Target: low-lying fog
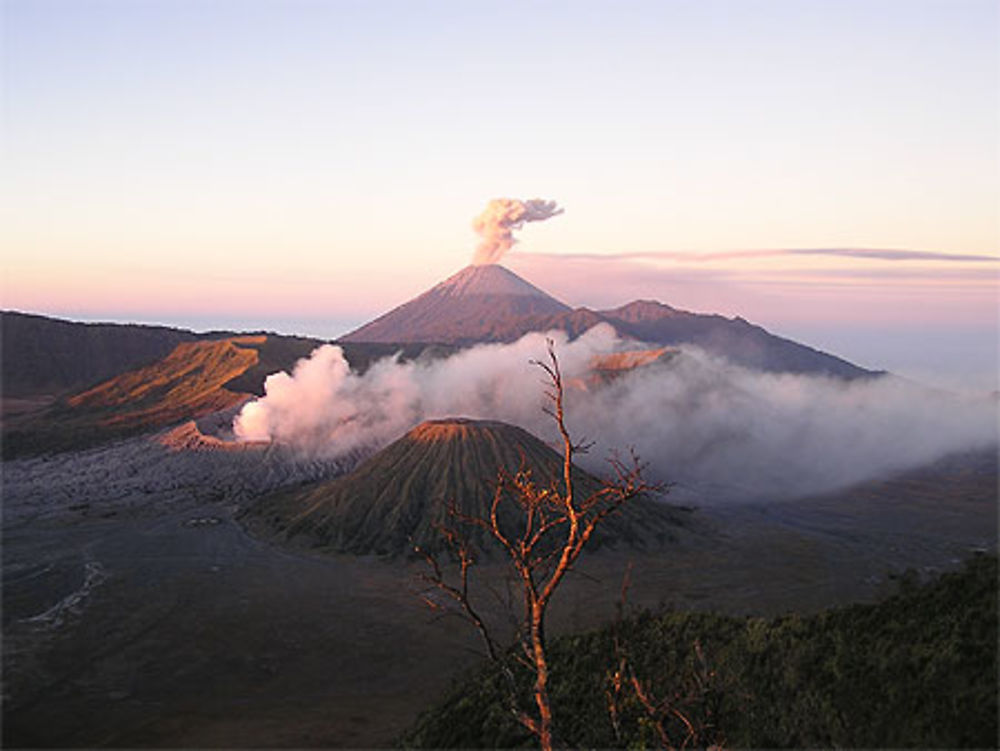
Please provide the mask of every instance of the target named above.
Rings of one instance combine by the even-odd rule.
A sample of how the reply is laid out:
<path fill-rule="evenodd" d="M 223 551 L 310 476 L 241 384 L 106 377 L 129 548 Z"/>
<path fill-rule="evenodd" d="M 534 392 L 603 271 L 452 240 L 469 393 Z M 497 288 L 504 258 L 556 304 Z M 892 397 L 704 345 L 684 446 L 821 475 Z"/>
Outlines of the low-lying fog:
<path fill-rule="evenodd" d="M 648 480 L 675 482 L 682 498 L 688 491 L 701 500 L 756 500 L 825 491 L 923 464 L 947 454 L 991 446 L 997 442 L 997 398 L 951 394 L 891 376 L 848 382 L 823 376 L 762 373 L 739 367 L 692 347 L 682 347 L 677 355 L 602 383 L 590 375 L 594 356 L 637 347 L 618 338 L 610 327 L 601 324 L 572 342 L 561 332 L 529 334 L 513 344 L 480 345 L 446 358 L 401 362 L 397 357 L 380 360 L 361 376 L 351 371 L 339 347 L 326 344 L 298 363 L 291 374 L 277 373 L 266 379 L 266 396 L 246 405 L 234 421 L 234 431 L 241 440 L 269 440 L 297 448 L 308 456 L 332 458 L 383 447 L 423 420 L 453 416 L 503 420 L 518 425 L 549 441 L 557 439 L 554 423 L 544 412 L 546 383 L 543 372 L 531 361 L 546 358 L 546 335 L 552 338 L 567 385 L 567 423 L 573 437 L 596 442 L 580 463 L 599 473 L 609 452 L 633 448 L 648 465 Z"/>

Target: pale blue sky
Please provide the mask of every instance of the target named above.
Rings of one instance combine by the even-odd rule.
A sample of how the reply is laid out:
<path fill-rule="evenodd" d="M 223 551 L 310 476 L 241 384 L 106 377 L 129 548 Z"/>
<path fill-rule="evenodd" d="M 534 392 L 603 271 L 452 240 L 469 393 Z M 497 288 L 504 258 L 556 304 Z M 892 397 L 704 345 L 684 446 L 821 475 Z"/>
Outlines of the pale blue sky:
<path fill-rule="evenodd" d="M 468 262 L 476 242 L 469 223 L 491 197 L 554 198 L 567 213 L 524 230 L 519 251 L 553 254 L 697 253 L 768 248 L 898 248 L 946 253 L 998 254 L 1000 179 L 997 3 L 966 0 L 763 0 L 619 2 L 339 2 L 3 0 L 4 306 L 52 313 L 173 320 L 361 320 L 421 291 Z M 979 280 L 940 295 L 935 319 L 981 317 L 980 328 L 996 324 L 988 304 L 996 295 Z M 786 316 L 734 297 L 733 310 L 772 326 L 795 322 L 811 300 L 807 284 Z M 750 260 L 733 263 L 733 272 L 761 273 Z M 557 282 L 554 266 L 534 283 Z M 582 287 L 571 304 L 590 304 Z M 794 268 L 825 274 L 801 259 Z M 970 315 L 969 294 L 984 302 Z"/>

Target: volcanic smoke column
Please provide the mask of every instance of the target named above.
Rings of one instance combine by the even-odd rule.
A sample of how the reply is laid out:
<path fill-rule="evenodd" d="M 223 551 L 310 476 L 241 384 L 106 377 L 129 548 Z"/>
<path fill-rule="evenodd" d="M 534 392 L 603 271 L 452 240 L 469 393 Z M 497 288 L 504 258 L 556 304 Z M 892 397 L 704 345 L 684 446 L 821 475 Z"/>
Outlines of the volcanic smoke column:
<path fill-rule="evenodd" d="M 530 199 L 525 201 L 509 198 L 498 198 L 490 201 L 484 211 L 473 220 L 472 226 L 483 238 L 472 261 L 473 265 L 481 265 L 497 263 L 516 241 L 512 231 L 520 229 L 525 222 L 542 221 L 562 213 L 564 209 L 557 207 L 556 201 L 548 201 L 541 199 Z"/>

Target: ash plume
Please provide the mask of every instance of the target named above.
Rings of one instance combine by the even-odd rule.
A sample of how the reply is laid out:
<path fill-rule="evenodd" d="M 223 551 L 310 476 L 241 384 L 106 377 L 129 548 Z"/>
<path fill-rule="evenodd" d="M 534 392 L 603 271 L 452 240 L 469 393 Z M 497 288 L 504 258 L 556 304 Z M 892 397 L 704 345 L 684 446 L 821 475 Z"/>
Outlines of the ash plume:
<path fill-rule="evenodd" d="M 693 348 L 681 348 L 676 355 L 605 381 L 593 380 L 590 365 L 595 356 L 636 346 L 620 341 L 611 328 L 602 324 L 570 343 L 562 332 L 551 332 L 566 380 L 567 424 L 574 438 L 596 440 L 596 445 L 579 463 L 600 475 L 610 451 L 634 449 L 648 465 L 648 480 L 676 482 L 702 501 L 744 501 L 821 492 L 926 464 L 949 453 L 993 446 L 997 443 L 997 399 L 961 396 L 929 389 L 893 376 L 851 381 L 808 375 L 763 373 L 742 368 Z M 455 416 L 511 422 L 558 446 L 554 424 L 544 412 L 543 379 L 530 360 L 545 357 L 545 335 L 535 332 L 510 345 L 483 344 L 441 360 L 400 362 L 397 358 L 383 358 L 362 375 L 352 372 L 338 347 L 325 345 L 297 364 L 292 374 L 280 373 L 268 377 L 265 397 L 246 405 L 233 426 L 238 437 L 283 442 L 315 456 L 333 458 L 384 447 L 423 420 Z"/>
<path fill-rule="evenodd" d="M 548 201 L 541 199 L 522 200 L 509 198 L 498 198 L 490 201 L 482 213 L 473 220 L 472 226 L 482 238 L 472 261 L 473 265 L 496 264 L 517 240 L 513 236 L 513 230 L 519 230 L 525 222 L 543 221 L 562 213 L 564 209 L 557 207 L 556 201 Z"/>

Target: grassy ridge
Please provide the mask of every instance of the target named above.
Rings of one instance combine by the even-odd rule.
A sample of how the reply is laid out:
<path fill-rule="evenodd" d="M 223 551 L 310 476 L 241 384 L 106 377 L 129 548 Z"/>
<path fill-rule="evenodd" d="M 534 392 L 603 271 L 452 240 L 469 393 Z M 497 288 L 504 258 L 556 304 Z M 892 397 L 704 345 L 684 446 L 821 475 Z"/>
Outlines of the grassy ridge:
<path fill-rule="evenodd" d="M 624 703 L 620 733 L 616 735 L 607 710 L 608 672 L 619 662 L 614 645 L 616 635 L 635 672 L 659 699 L 678 694 L 694 698 L 685 709 L 693 720 L 714 724 L 728 747 L 785 748 L 818 747 L 997 747 L 997 557 L 977 554 L 961 570 L 920 586 L 905 578 L 900 593 L 877 605 L 854 605 L 809 616 L 788 615 L 774 619 L 740 618 L 700 613 L 642 614 L 600 631 L 562 637 L 552 643 L 552 697 L 559 740 L 574 747 L 655 747 L 657 738 L 636 701 Z M 454 688 L 440 705 L 424 714 L 402 743 L 414 747 L 504 747 L 531 745 L 532 741 L 504 709 L 503 683 L 496 670 L 488 668 Z M 694 691 L 698 673 L 697 641 L 714 676 L 704 691 Z M 678 742 L 684 737 L 677 725 L 671 728 Z"/>

